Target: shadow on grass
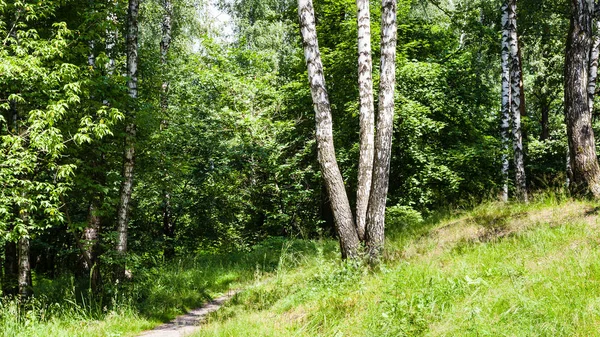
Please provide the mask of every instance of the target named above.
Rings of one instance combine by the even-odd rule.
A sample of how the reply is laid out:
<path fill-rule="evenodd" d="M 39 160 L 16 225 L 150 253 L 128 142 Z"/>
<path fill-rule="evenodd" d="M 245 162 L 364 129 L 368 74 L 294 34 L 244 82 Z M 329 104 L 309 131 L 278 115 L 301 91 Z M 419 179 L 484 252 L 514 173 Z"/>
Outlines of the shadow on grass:
<path fill-rule="evenodd" d="M 274 273 L 283 268 L 289 269 L 297 267 L 307 260 L 319 254 L 333 257 L 337 255 L 337 245 L 328 241 L 321 242 L 317 241 L 291 240 L 280 238 L 273 238 L 253 247 L 250 251 L 242 252 L 215 254 L 202 254 L 193 258 L 185 258 L 172 261 L 161 266 L 145 270 L 138 271 L 138 279 L 134 284 L 131 290 L 131 295 L 134 303 L 140 314 L 149 319 L 163 322 L 171 320 L 177 315 L 198 307 L 211 300 L 218 294 L 234 288 L 243 288 L 245 284 Z"/>

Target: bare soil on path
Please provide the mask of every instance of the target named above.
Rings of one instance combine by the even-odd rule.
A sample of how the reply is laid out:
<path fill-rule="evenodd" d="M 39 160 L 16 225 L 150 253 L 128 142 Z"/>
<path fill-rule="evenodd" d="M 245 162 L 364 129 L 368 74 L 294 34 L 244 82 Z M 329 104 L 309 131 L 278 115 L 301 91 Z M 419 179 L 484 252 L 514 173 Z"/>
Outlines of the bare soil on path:
<path fill-rule="evenodd" d="M 152 330 L 147 331 L 138 336 L 141 337 L 180 337 L 187 336 L 199 329 L 200 325 L 210 313 L 217 311 L 220 307 L 238 293 L 240 290 L 231 290 L 226 294 L 217 298 L 199 308 L 193 310 L 183 315 L 177 317 L 173 320 L 167 323 L 161 325 Z"/>

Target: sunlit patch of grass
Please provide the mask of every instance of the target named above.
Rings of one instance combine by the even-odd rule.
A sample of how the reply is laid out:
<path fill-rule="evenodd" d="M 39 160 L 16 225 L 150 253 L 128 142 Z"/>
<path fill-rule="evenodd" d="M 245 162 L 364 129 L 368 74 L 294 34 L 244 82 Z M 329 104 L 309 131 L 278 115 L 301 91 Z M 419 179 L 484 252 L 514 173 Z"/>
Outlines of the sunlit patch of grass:
<path fill-rule="evenodd" d="M 387 259 L 380 271 L 375 272 L 330 260 L 318 259 L 288 271 L 276 279 L 253 286 L 221 312 L 214 314 L 195 336 L 600 336 L 600 237 L 598 233 L 596 205 L 590 202 L 538 197 L 530 204 L 485 204 L 434 223 L 421 222 L 416 230 L 404 227 L 387 245 Z"/>

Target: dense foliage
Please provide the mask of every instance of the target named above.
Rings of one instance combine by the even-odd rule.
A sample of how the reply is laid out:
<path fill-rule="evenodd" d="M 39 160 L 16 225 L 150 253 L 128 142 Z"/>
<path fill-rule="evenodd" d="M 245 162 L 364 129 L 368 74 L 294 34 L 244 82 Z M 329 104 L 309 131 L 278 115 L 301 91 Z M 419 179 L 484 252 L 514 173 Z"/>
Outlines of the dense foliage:
<path fill-rule="evenodd" d="M 314 116 L 302 53 L 295 1 L 224 0 L 217 4 L 179 0 L 145 0 L 140 7 L 139 66 L 139 98 L 134 103 L 127 94 L 126 47 L 127 2 L 123 0 L 58 1 L 0 0 L 0 245 L 3 249 L 3 293 L 14 293 L 17 241 L 28 239 L 35 287 L 42 280 L 74 275 L 87 288 L 90 268 L 105 274 L 105 290 L 110 293 L 112 268 L 119 258 L 113 252 L 126 123 L 125 111 L 134 108 L 137 128 L 135 178 L 129 226 L 128 268 L 136 272 L 164 260 L 198 253 L 247 250 L 256 243 L 273 236 L 312 238 L 335 236 L 325 188 L 318 168 L 314 130 Z M 396 106 L 388 207 L 396 219 L 419 218 L 439 208 L 467 206 L 497 196 L 501 188 L 500 93 L 500 1 L 466 0 L 399 0 Z M 565 180 L 566 134 L 562 114 L 562 73 L 569 9 L 565 1 L 520 0 L 519 20 L 527 107 L 524 121 L 527 175 L 531 189 L 562 188 Z M 337 156 L 348 191 L 356 189 L 359 150 L 356 24 L 356 6 L 353 0 L 320 0 L 315 2 L 318 35 L 332 107 Z M 98 260 L 85 269 L 88 242 L 84 237 L 94 220 L 99 219 Z M 166 2 L 172 4 L 172 41 L 165 61 L 160 56 Z M 380 4 L 372 1 L 373 65 L 378 65 Z M 378 66 L 374 68 L 374 81 L 378 82 Z M 224 22 L 214 16 L 231 18 Z M 163 106 L 165 91 L 169 102 Z"/>

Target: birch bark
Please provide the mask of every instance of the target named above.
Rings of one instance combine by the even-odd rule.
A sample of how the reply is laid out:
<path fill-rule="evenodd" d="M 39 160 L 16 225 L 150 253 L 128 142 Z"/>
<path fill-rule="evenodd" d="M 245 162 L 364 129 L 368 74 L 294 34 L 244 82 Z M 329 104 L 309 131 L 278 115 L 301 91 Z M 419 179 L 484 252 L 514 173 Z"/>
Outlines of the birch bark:
<path fill-rule="evenodd" d="M 124 258 L 127 251 L 127 235 L 131 195 L 133 187 L 133 174 L 135 163 L 135 141 L 136 135 L 135 112 L 135 104 L 138 94 L 137 79 L 138 57 L 138 22 L 139 0 L 129 0 L 127 27 L 127 41 L 126 45 L 127 53 L 127 75 L 128 79 L 127 84 L 129 95 L 131 99 L 131 104 L 128 110 L 127 119 L 126 132 L 124 144 L 124 156 L 122 177 L 122 181 L 120 191 L 120 200 L 117 215 L 117 235 L 116 250 L 117 254 Z M 125 263 L 121 262 L 117 271 L 117 279 L 124 279 L 125 273 Z"/>
<path fill-rule="evenodd" d="M 316 126 L 316 137 L 318 149 L 318 157 L 334 217 L 334 222 L 339 236 L 341 249 L 343 258 L 354 258 L 358 257 L 359 240 L 341 173 L 336 160 L 333 139 L 331 108 L 326 88 L 321 58 L 319 50 L 315 24 L 314 8 L 311 0 L 298 0 L 298 9 L 304 53 L 315 114 Z"/>
<path fill-rule="evenodd" d="M 396 0 L 382 0 L 381 43 L 380 79 L 377 129 L 375 143 L 375 154 L 373 168 L 373 178 L 367 214 L 366 233 L 366 244 L 370 262 L 377 263 L 383 251 L 385 224 L 385 211 L 389 180 L 389 172 L 393 131 L 395 79 L 395 67 L 397 32 L 396 21 Z"/>
<path fill-rule="evenodd" d="M 510 68 L 510 46 L 509 41 L 510 37 L 509 16 L 509 0 L 505 0 L 502 7 L 502 44 L 501 48 L 502 58 L 502 89 L 501 122 L 501 131 L 502 151 L 502 169 L 501 173 L 503 182 L 501 196 L 501 201 L 508 202 L 508 183 L 509 179 L 508 175 L 509 167 L 509 161 L 508 157 L 509 153 L 509 145 L 510 141 L 509 136 L 510 127 L 511 95 Z"/>
<path fill-rule="evenodd" d="M 28 298 L 31 294 L 31 288 L 32 282 L 31 276 L 30 253 L 30 244 L 29 237 L 23 234 L 19 239 L 17 244 L 18 250 L 18 293 L 21 298 Z M 26 210 L 22 209 L 20 211 L 20 217 L 23 222 L 24 226 L 28 226 L 29 222 L 29 216 Z"/>
<path fill-rule="evenodd" d="M 371 44 L 370 15 L 369 0 L 357 0 L 358 16 L 357 14 L 358 26 L 358 80 L 360 100 L 360 154 L 358 170 L 357 198 L 356 207 L 356 224 L 358 236 L 361 241 L 365 239 L 366 217 L 372 180 L 374 153 L 374 111 L 373 92 L 372 69 Z"/>
<path fill-rule="evenodd" d="M 511 98 L 512 128 L 513 144 L 514 160 L 516 196 L 519 200 L 527 202 L 528 199 L 524 161 L 523 136 L 521 126 L 521 118 L 523 106 L 522 103 L 522 68 L 518 40 L 518 36 L 516 12 L 517 8 L 516 4 L 516 0 L 509 0 L 509 10 L 508 23 L 510 36 L 509 43 L 510 47 L 511 69 Z"/>

